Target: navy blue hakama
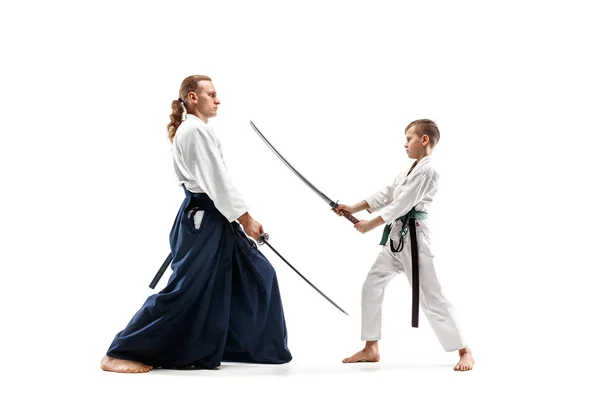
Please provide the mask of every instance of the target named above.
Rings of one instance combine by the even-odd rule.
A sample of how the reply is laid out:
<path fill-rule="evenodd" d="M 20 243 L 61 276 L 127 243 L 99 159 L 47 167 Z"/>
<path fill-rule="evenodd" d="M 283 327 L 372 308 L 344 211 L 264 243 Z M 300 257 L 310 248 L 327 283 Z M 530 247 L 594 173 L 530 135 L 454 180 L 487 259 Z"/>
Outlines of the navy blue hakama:
<path fill-rule="evenodd" d="M 170 242 L 173 271 L 165 288 L 149 297 L 123 331 L 117 333 L 106 355 L 119 359 L 136 361 L 158 368 L 187 368 L 214 369 L 224 361 L 277 364 L 289 362 L 292 357 L 287 345 L 287 331 L 276 273 L 271 264 L 244 233 L 237 221 L 231 223 L 219 212 L 206 194 L 191 193 L 184 188 L 185 196 L 170 233 Z M 193 217 L 197 210 L 205 210 L 199 230 L 195 228 Z"/>

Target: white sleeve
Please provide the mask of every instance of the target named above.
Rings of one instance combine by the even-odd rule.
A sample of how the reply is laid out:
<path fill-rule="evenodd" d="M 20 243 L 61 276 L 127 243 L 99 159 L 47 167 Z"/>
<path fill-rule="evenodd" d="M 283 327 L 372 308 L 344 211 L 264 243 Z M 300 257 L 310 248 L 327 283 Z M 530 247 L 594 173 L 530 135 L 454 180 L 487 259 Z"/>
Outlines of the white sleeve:
<path fill-rule="evenodd" d="M 222 159 L 219 152 L 216 140 L 206 129 L 195 129 L 181 136 L 177 142 L 182 160 L 189 173 L 202 189 L 213 201 L 217 209 L 231 222 L 235 220 L 249 210 L 241 195 L 235 187 Z"/>
<path fill-rule="evenodd" d="M 366 211 L 370 212 L 376 211 L 391 203 L 392 199 L 393 191 L 395 186 L 395 182 L 391 185 L 387 186 L 375 193 L 367 197 L 365 200 L 370 207 Z"/>
<path fill-rule="evenodd" d="M 380 213 L 380 217 L 384 220 L 386 224 L 389 224 L 399 217 L 406 215 L 413 207 L 423 200 L 423 198 L 435 188 L 436 184 L 427 172 L 423 171 L 423 172 L 418 173 L 409 180 L 400 195 L 395 199 Z"/>

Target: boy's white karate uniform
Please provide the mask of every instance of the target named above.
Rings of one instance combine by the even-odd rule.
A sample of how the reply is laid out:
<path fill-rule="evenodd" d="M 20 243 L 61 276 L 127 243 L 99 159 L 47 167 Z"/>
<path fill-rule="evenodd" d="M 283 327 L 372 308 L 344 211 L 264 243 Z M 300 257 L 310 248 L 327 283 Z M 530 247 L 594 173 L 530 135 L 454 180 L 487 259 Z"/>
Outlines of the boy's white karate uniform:
<path fill-rule="evenodd" d="M 389 282 L 399 273 L 405 273 L 412 287 L 412 269 L 410 231 L 404 238 L 404 248 L 399 252 L 391 252 L 389 241 L 393 239 L 395 248 L 399 243 L 402 223 L 399 221 L 393 225 L 388 239 L 370 270 L 363 285 L 362 294 L 362 328 L 361 339 L 366 341 L 381 340 L 382 307 L 385 289 Z M 435 272 L 432 253 L 430 249 L 429 231 L 425 220 L 416 220 L 417 241 L 419 249 L 420 306 L 445 351 L 453 351 L 464 348 L 466 344 L 458 326 L 451 303 L 445 298 Z M 366 198 L 370 212 L 381 210 L 380 215 L 386 224 L 393 224 L 395 219 L 406 214 L 414 207 L 416 211 L 426 212 L 438 188 L 439 175 L 434 169 L 430 157 L 426 156 L 420 160 L 408 177 L 406 171 L 397 176 L 393 184 Z"/>

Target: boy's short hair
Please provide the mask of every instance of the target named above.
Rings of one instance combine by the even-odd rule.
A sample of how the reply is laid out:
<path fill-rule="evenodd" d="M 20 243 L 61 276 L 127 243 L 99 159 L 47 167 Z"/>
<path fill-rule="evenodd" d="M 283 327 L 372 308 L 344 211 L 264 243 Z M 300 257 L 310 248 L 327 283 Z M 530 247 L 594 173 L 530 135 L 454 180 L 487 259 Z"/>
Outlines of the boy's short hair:
<path fill-rule="evenodd" d="M 405 133 L 413 126 L 415 126 L 415 133 L 420 137 L 427 135 L 433 147 L 439 142 L 440 138 L 440 133 L 438 128 L 435 122 L 431 120 L 427 119 L 420 119 L 411 122 L 405 129 Z"/>

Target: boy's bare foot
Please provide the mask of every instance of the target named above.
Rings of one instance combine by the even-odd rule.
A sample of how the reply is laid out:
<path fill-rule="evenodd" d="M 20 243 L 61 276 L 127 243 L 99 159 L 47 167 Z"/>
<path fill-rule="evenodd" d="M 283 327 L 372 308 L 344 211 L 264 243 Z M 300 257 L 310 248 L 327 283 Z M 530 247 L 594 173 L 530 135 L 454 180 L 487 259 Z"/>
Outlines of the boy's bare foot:
<path fill-rule="evenodd" d="M 377 341 L 367 341 L 365 347 L 365 348 L 348 358 L 343 359 L 343 363 L 369 362 L 378 362 L 380 359 L 378 348 Z"/>
<path fill-rule="evenodd" d="M 152 367 L 138 362 L 118 359 L 110 357 L 105 355 L 101 362 L 101 368 L 105 371 L 125 373 L 140 373 L 149 372 L 152 368 Z"/>
<path fill-rule="evenodd" d="M 459 362 L 455 365 L 454 370 L 457 371 L 468 371 L 472 369 L 474 365 L 474 360 L 471 353 L 470 349 L 467 347 L 459 350 L 459 355 L 460 357 Z"/>

